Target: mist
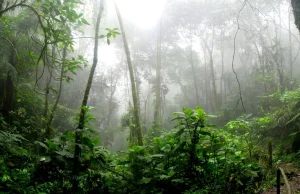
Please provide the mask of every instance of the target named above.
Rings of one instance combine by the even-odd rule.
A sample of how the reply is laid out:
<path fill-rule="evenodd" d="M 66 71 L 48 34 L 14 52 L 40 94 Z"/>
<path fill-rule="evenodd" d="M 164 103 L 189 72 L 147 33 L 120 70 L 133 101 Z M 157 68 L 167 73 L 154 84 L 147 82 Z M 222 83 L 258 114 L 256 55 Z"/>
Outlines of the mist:
<path fill-rule="evenodd" d="M 261 0 L 74 0 L 0 0 L 0 146 L 3 151 L 0 155 L 1 172 L 0 191 L 9 193 L 275 193 L 277 176 L 277 191 L 299 193 L 299 176 L 285 177 L 288 173 L 296 175 L 300 173 L 299 90 L 300 56 L 299 16 L 300 5 L 295 1 Z M 280 187 L 280 175 L 284 183 Z"/>

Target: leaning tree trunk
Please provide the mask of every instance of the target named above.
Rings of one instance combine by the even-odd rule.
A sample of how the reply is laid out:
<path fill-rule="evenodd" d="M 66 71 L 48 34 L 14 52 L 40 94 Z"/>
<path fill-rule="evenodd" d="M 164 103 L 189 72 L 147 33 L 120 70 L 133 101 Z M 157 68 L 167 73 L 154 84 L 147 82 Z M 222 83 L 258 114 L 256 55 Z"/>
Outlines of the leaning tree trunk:
<path fill-rule="evenodd" d="M 75 133 L 75 150 L 73 164 L 73 169 L 72 176 L 73 180 L 72 187 L 72 193 L 74 194 L 78 193 L 79 177 L 79 172 L 80 162 L 79 158 L 81 153 L 81 149 L 80 147 L 82 136 L 82 130 L 84 127 L 85 114 L 86 114 L 84 107 L 87 105 L 89 94 L 91 87 L 94 74 L 97 65 L 98 59 L 98 45 L 99 27 L 103 10 L 103 0 L 100 0 L 99 10 L 96 23 L 95 35 L 94 54 L 93 62 L 86 87 L 83 99 L 81 106 L 81 111 L 80 111 L 78 128 Z"/>
<path fill-rule="evenodd" d="M 134 109 L 134 119 L 137 137 L 138 141 L 138 145 L 141 146 L 143 145 L 142 136 L 141 126 L 140 122 L 139 101 L 137 93 L 136 85 L 135 81 L 134 74 L 133 66 L 131 61 L 130 52 L 129 50 L 125 32 L 124 29 L 121 15 L 119 10 L 116 4 L 116 2 L 113 3 L 115 3 L 115 7 L 117 14 L 117 15 L 119 22 L 120 28 L 122 35 L 124 46 L 125 51 L 127 59 L 128 67 L 130 75 L 131 85 L 133 101 Z"/>

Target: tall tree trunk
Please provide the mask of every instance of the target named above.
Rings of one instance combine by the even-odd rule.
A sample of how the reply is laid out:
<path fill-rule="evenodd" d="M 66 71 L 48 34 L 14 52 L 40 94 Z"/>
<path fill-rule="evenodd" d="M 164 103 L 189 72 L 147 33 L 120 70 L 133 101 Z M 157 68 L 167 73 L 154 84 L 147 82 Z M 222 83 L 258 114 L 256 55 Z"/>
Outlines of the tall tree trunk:
<path fill-rule="evenodd" d="M 45 120 L 46 121 L 48 120 L 48 109 L 49 99 L 48 101 L 49 93 L 50 90 L 49 89 L 52 77 L 51 74 L 48 79 L 47 77 L 45 88 L 45 95 L 44 108 L 43 117 Z M 43 122 L 43 126 L 44 130 L 46 126 L 46 122 L 44 122 Z"/>
<path fill-rule="evenodd" d="M 155 102 L 154 119 L 154 129 L 156 132 L 159 128 L 161 124 L 160 121 L 160 117 L 161 111 L 160 113 L 161 105 L 161 38 L 162 34 L 161 30 L 162 20 L 162 16 L 159 21 L 157 39 L 157 55 L 156 74 L 156 83 L 155 92 L 156 98 Z"/>
<path fill-rule="evenodd" d="M 210 48 L 206 41 L 202 39 L 202 41 L 203 41 L 206 48 L 209 54 L 210 73 L 212 81 L 212 94 L 213 100 L 212 98 L 212 103 L 213 107 L 212 105 L 213 112 L 216 112 L 218 108 L 217 101 L 218 101 L 217 98 L 217 93 L 215 77 L 214 67 L 213 56 L 213 39 L 212 42 L 212 48 Z"/>
<path fill-rule="evenodd" d="M 108 105 L 109 106 L 107 119 L 106 126 L 109 126 L 111 121 L 111 117 L 115 108 L 115 105 L 113 103 L 113 97 L 115 93 L 116 89 L 117 80 L 116 79 L 118 78 L 114 78 L 113 73 L 113 71 L 111 71 L 110 74 L 110 95 Z"/>
<path fill-rule="evenodd" d="M 131 85 L 132 95 L 133 99 L 134 111 L 134 118 L 136 133 L 137 135 L 138 145 L 141 146 L 143 145 L 142 137 L 142 133 L 140 121 L 140 114 L 139 101 L 137 93 L 136 84 L 134 74 L 133 66 L 131 61 L 130 52 L 129 50 L 125 32 L 124 30 L 122 18 L 119 10 L 116 4 L 116 2 L 114 2 L 117 15 L 119 22 L 121 32 L 123 40 L 125 52 L 126 54 L 128 67 L 130 75 Z"/>
<path fill-rule="evenodd" d="M 79 169 L 80 165 L 80 161 L 79 158 L 81 154 L 81 150 L 80 146 L 82 137 L 82 130 L 84 127 L 85 113 L 86 115 L 85 108 L 83 107 L 87 106 L 87 102 L 88 100 L 89 94 L 92 84 L 93 78 L 97 64 L 98 60 L 98 47 L 99 29 L 101 18 L 103 11 L 103 0 L 100 0 L 99 10 L 96 23 L 95 34 L 94 55 L 92 67 L 90 71 L 89 77 L 87 83 L 81 106 L 81 111 L 80 111 L 78 128 L 75 133 L 75 150 L 73 162 L 73 170 L 72 174 L 73 178 L 72 187 L 72 193 L 74 194 L 78 193 L 79 177 L 80 172 Z"/>
<path fill-rule="evenodd" d="M 5 95 L 3 111 L 3 115 L 7 122 L 10 123 L 10 111 L 14 110 L 13 109 L 14 104 L 13 100 L 15 92 L 15 88 L 12 79 L 12 75 L 11 71 L 8 71 L 7 74 L 6 84 Z"/>
<path fill-rule="evenodd" d="M 58 103 L 59 102 L 62 90 L 63 79 L 64 69 L 64 61 L 61 65 L 60 79 L 59 83 L 59 87 L 57 97 L 53 107 L 51 111 L 51 113 L 48 121 L 46 127 L 46 135 L 45 137 L 49 139 L 50 137 L 51 139 L 51 125 L 53 121 L 55 113 Z M 65 46 L 63 50 L 63 59 L 65 59 L 67 54 L 67 47 Z"/>
<path fill-rule="evenodd" d="M 48 107 L 49 101 L 48 99 L 50 91 L 49 89 L 51 81 L 52 81 L 52 72 L 53 74 L 52 68 L 49 69 L 50 73 L 49 71 L 50 75 L 49 78 L 46 79 L 45 91 L 45 95 L 44 110 L 43 116 L 45 120 L 45 122 L 43 124 L 43 128 L 45 129 L 47 124 L 46 122 L 48 119 Z M 52 56 L 51 63 L 54 67 L 55 63 L 55 59 L 54 61 L 55 53 L 55 47 L 53 44 L 52 49 Z M 44 58 L 46 57 L 45 55 Z"/>
<path fill-rule="evenodd" d="M 276 39 L 275 46 L 275 50 L 276 54 L 271 53 L 276 64 L 276 68 L 278 76 L 279 81 L 278 86 L 278 87 L 280 91 L 282 95 L 284 91 L 283 71 L 282 70 L 282 51 L 278 48 L 278 44 L 280 44 L 280 41 L 281 29 L 277 27 L 275 19 L 273 22 L 274 23 L 275 29 L 275 41 Z M 276 12 L 275 8 L 274 7 L 274 19 L 275 18 L 275 12 Z M 281 19 L 279 14 L 279 20 L 281 24 Z"/>
<path fill-rule="evenodd" d="M 266 53 L 265 52 L 264 46 L 262 43 L 261 47 L 262 45 L 262 55 L 259 51 L 258 47 L 256 43 L 254 43 L 254 44 L 256 51 L 257 56 L 259 61 L 258 60 L 259 64 L 259 69 L 261 69 L 262 76 L 264 79 L 265 75 L 265 63 L 266 59 L 265 58 L 265 54 L 268 54 Z M 263 82 L 264 90 L 265 94 L 269 93 L 268 92 L 266 83 L 265 81 Z"/>
<path fill-rule="evenodd" d="M 220 106 L 222 106 L 223 102 L 223 91 L 224 75 L 224 45 L 223 43 L 224 33 L 222 29 L 221 34 L 221 62 L 222 68 L 221 73 L 220 88 Z"/>
<path fill-rule="evenodd" d="M 289 57 L 290 73 L 290 78 L 294 77 L 293 76 L 293 64 L 292 53 L 293 55 L 292 50 L 292 42 L 291 35 L 292 37 L 291 28 L 291 12 L 289 12 L 288 21 L 289 38 Z"/>
<path fill-rule="evenodd" d="M 211 112 L 209 104 L 209 99 L 208 88 L 209 82 L 207 74 L 207 62 L 206 57 L 205 46 L 202 46 L 203 50 L 202 48 L 203 52 L 204 60 L 204 66 L 205 82 L 205 100 L 206 110 L 207 112 Z"/>
<path fill-rule="evenodd" d="M 13 70 L 9 70 L 7 73 L 6 86 L 5 93 L 5 97 L 3 106 L 3 115 L 6 119 L 10 124 L 10 111 L 12 111 L 14 106 L 15 87 L 12 78 L 13 80 L 13 76 L 14 72 L 11 71 Z M 16 41 L 12 40 L 12 44 L 13 44 L 10 51 L 10 55 L 9 62 L 14 69 L 15 59 L 14 61 L 15 53 L 14 48 L 15 42 Z"/>
<path fill-rule="evenodd" d="M 198 107 L 200 105 L 199 98 L 199 94 L 197 81 L 196 76 L 196 72 L 194 64 L 193 55 L 193 50 L 192 46 L 193 46 L 192 34 L 192 30 L 190 28 L 190 62 L 192 70 L 192 73 L 194 85 L 196 96 L 196 102 Z"/>

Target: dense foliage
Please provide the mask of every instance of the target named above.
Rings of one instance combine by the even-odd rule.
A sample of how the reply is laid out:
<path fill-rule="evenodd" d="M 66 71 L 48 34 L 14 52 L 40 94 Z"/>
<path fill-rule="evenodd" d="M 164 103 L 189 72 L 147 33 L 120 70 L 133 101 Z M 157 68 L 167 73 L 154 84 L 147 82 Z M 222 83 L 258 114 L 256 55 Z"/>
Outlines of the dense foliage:
<path fill-rule="evenodd" d="M 298 75 L 300 70 L 295 64 L 299 63 L 299 34 L 292 21 L 292 10 L 288 9 L 290 2 L 256 0 L 236 2 L 228 1 L 171 1 L 165 4 L 156 27 L 146 32 L 128 21 L 128 15 L 122 16 L 124 9 L 121 2 L 115 2 L 115 12 L 110 9 L 113 5 L 109 1 L 73 0 L 0 0 L 0 193 L 18 194 L 47 193 L 98 193 L 163 194 L 172 193 L 195 194 L 216 193 L 260 193 L 276 186 L 276 171 L 279 166 L 292 163 L 296 168 L 300 169 L 300 92 Z M 298 4 L 292 1 L 297 24 Z M 114 55 L 106 53 L 113 48 Z M 120 29 L 116 27 L 118 19 Z M 90 46 L 93 41 L 93 52 Z M 176 112 L 183 107 L 182 112 Z"/>

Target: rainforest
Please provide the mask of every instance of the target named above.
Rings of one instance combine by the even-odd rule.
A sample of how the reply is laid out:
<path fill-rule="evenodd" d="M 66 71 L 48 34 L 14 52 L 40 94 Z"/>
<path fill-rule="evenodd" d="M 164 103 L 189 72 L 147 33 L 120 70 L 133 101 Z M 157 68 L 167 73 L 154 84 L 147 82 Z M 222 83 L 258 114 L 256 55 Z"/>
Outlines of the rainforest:
<path fill-rule="evenodd" d="M 0 0 L 0 194 L 276 194 L 300 194 L 300 0 Z"/>

